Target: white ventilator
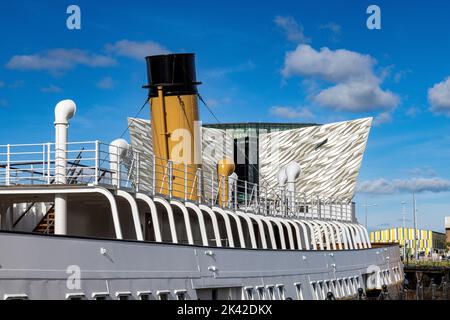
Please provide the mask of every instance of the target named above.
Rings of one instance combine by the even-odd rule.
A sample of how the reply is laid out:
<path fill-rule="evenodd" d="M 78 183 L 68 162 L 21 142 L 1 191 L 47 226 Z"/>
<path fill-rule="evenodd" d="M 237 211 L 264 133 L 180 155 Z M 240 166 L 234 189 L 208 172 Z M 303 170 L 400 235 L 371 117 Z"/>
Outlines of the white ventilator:
<path fill-rule="evenodd" d="M 76 105 L 74 101 L 70 100 L 63 100 L 58 103 L 55 108 L 55 123 L 54 121 L 55 129 L 55 184 L 67 184 L 67 145 L 69 121 L 76 113 Z M 55 194 L 55 234 L 64 235 L 67 233 L 67 195 L 63 194 Z"/>
<path fill-rule="evenodd" d="M 290 162 L 285 168 L 285 170 L 287 178 L 287 189 L 289 196 L 289 206 L 293 211 L 295 207 L 295 181 L 299 176 L 301 172 L 301 168 L 299 164 L 296 162 Z"/>
<path fill-rule="evenodd" d="M 130 147 L 129 143 L 125 140 L 120 138 L 112 141 L 109 147 L 110 167 L 112 181 L 112 185 L 119 187 L 121 178 L 121 164 L 127 153 Z"/>

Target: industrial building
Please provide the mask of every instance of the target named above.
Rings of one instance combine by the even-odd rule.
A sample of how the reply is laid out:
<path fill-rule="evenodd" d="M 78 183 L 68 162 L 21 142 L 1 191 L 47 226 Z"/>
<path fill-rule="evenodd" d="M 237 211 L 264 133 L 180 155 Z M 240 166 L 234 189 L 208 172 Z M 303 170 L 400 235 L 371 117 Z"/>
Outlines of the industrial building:
<path fill-rule="evenodd" d="M 401 247 L 402 255 L 405 250 L 409 256 L 414 255 L 417 247 L 419 252 L 428 255 L 434 252 L 441 253 L 445 250 L 446 242 L 446 235 L 442 233 L 434 231 L 417 229 L 416 236 L 414 238 L 414 228 L 403 228 L 393 228 L 375 231 L 370 232 L 370 239 L 373 244 L 390 243 L 397 243 Z M 404 249 L 405 245 L 406 249 Z"/>

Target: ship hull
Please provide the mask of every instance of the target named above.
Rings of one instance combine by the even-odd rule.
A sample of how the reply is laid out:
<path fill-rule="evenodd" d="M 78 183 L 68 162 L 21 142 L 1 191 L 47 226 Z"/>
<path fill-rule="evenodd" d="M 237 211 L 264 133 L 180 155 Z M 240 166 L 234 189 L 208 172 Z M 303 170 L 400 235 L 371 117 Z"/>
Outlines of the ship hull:
<path fill-rule="evenodd" d="M 140 299 L 144 293 L 148 299 L 256 299 L 289 299 L 322 300 L 331 291 L 340 299 L 356 298 L 358 288 L 369 289 L 371 281 L 379 287 L 385 283 L 391 296 L 396 295 L 398 287 L 403 279 L 403 273 L 398 246 L 390 246 L 360 250 L 324 251 L 274 250 L 223 248 L 147 242 L 41 235 L 0 231 L 0 297 L 4 299 L 17 297 L 31 299 L 48 299 L 57 300 L 75 297 L 90 299 L 100 296 L 110 299 L 122 297 L 129 299 Z"/>

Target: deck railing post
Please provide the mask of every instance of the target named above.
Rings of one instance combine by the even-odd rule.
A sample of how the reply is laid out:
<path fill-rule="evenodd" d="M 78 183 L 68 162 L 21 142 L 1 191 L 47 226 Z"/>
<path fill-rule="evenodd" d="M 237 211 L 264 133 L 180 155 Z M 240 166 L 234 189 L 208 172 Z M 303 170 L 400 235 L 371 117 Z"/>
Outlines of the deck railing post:
<path fill-rule="evenodd" d="M 116 161 L 117 169 L 117 173 L 116 171 L 117 176 L 116 180 L 117 184 L 117 188 L 120 189 L 121 181 L 121 175 L 120 156 L 120 149 L 119 147 L 115 147 L 117 148 L 116 154 L 117 153 L 116 157 L 117 157 Z"/>
<path fill-rule="evenodd" d="M 236 177 L 236 180 L 234 182 L 234 210 L 237 211 L 238 207 L 238 180 Z"/>
<path fill-rule="evenodd" d="M 188 184 L 188 174 L 187 165 L 188 164 L 184 163 L 184 199 L 185 203 L 187 200 Z"/>
<path fill-rule="evenodd" d="M 95 162 L 94 185 L 96 185 L 98 184 L 99 176 L 99 169 L 100 147 L 100 143 L 97 139 L 95 142 Z"/>
<path fill-rule="evenodd" d="M 214 171 L 212 168 L 211 173 L 211 207 L 215 206 L 214 205 Z"/>
<path fill-rule="evenodd" d="M 51 180 L 50 178 L 51 176 L 51 143 L 47 143 L 47 184 L 50 184 Z"/>
<path fill-rule="evenodd" d="M 265 183 L 264 192 L 264 214 L 267 215 L 268 213 L 267 201 L 268 201 L 267 187 L 267 183 Z"/>
<path fill-rule="evenodd" d="M 6 175 L 6 185 L 9 186 L 10 184 L 10 146 L 8 143 L 7 148 L 7 158 Z"/>
<path fill-rule="evenodd" d="M 135 156 L 136 154 L 135 169 L 135 187 L 137 192 L 139 192 L 140 188 L 140 153 L 138 152 L 134 152 Z"/>
<path fill-rule="evenodd" d="M 168 162 L 168 176 L 169 194 L 169 198 L 172 198 L 173 184 L 173 163 L 170 159 Z"/>
<path fill-rule="evenodd" d="M 245 191 L 244 189 L 245 197 L 245 210 L 247 213 L 248 207 L 248 197 L 247 193 L 248 189 L 248 183 L 246 179 L 244 182 L 244 187 Z"/>
<path fill-rule="evenodd" d="M 202 169 L 198 168 L 200 169 L 197 169 L 197 187 L 198 203 L 202 204 L 202 175 L 203 177 L 202 173 Z"/>
<path fill-rule="evenodd" d="M 152 191 L 154 197 L 156 194 L 156 162 L 155 155 L 153 155 L 152 160 Z"/>

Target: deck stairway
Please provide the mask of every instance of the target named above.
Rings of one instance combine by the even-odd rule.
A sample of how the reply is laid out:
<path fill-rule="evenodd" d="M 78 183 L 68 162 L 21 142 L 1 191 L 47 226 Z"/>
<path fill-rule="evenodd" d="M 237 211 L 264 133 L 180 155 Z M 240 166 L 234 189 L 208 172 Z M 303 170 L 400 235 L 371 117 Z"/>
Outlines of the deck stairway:
<path fill-rule="evenodd" d="M 45 216 L 43 217 L 39 223 L 35 228 L 33 231 L 34 233 L 53 234 L 54 234 L 55 220 L 55 214 L 54 205 L 52 205 Z"/>

